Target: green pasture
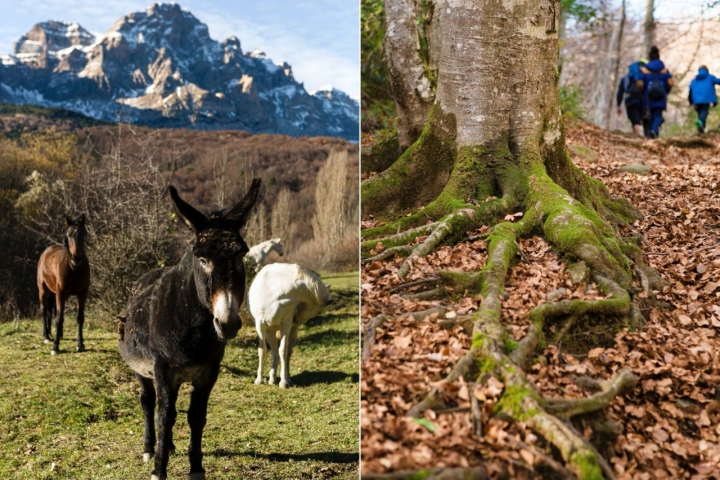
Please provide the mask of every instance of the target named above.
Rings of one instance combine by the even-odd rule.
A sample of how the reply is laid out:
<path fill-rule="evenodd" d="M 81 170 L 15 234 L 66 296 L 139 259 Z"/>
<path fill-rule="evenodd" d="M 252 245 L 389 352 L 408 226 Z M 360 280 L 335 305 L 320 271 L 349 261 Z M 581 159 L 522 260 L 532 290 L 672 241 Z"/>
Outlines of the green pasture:
<path fill-rule="evenodd" d="M 335 303 L 320 317 L 301 328 L 297 347 L 290 362 L 293 387 L 283 391 L 276 385 L 253 385 L 257 369 L 257 341 L 254 327 L 243 317 L 243 329 L 227 348 L 219 379 L 211 395 L 204 437 L 204 464 L 208 479 L 357 479 L 359 451 L 358 328 L 358 276 L 356 272 L 322 276 L 333 292 Z M 117 335 L 103 319 L 87 318 L 85 335 L 86 353 L 74 354 L 75 318 L 73 313 L 66 317 L 61 355 L 50 356 L 50 346 L 42 343 L 40 318 L 0 324 L 0 478 L 27 479 L 149 479 L 152 465 L 142 462 L 142 418 L 137 381 L 117 353 Z M 187 478 L 189 465 L 186 454 L 190 434 L 186 418 L 189 399 L 187 384 L 180 391 L 174 437 L 178 453 L 170 458 L 167 478 Z"/>

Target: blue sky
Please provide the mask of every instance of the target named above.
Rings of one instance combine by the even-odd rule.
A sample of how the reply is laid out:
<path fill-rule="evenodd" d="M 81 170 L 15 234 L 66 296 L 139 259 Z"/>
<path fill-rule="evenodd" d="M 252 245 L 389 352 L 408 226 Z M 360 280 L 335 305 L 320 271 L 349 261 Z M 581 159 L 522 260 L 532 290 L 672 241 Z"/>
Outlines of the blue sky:
<path fill-rule="evenodd" d="M 243 52 L 260 48 L 276 63 L 288 62 L 292 66 L 295 79 L 303 83 L 308 92 L 329 84 L 359 99 L 360 88 L 359 67 L 359 0 L 184 0 L 175 2 L 208 25 L 211 37 L 219 41 L 234 34 L 240 39 Z M 13 42 L 32 28 L 34 24 L 51 19 L 78 23 L 94 34 L 101 34 L 111 27 L 116 20 L 125 14 L 143 10 L 155 2 L 136 0 L 0 0 L 0 53 L 11 53 Z"/>

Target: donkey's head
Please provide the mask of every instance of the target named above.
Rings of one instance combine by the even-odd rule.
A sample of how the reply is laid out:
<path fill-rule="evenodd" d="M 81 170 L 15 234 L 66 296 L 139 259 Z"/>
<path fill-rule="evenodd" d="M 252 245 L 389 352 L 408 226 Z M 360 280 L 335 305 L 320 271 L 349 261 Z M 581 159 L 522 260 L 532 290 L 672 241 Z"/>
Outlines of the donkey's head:
<path fill-rule="evenodd" d="M 206 216 L 181 199 L 173 186 L 168 188 L 179 217 L 196 233 L 193 245 L 193 267 L 198 294 L 201 301 L 213 314 L 213 324 L 218 336 L 222 340 L 228 340 L 235 337 L 241 325 L 238 311 L 244 297 L 245 271 L 242 259 L 249 250 L 239 231 L 244 225 L 257 198 L 261 179 L 253 179 L 250 189 L 242 200 L 233 206 Z"/>
<path fill-rule="evenodd" d="M 76 266 L 82 264 L 85 253 L 85 240 L 87 235 L 87 231 L 85 225 L 85 215 L 81 214 L 77 219 L 72 219 L 67 216 L 64 217 L 67 229 L 65 237 L 63 240 L 63 246 L 66 248 L 70 255 L 71 266 L 75 267 Z"/>

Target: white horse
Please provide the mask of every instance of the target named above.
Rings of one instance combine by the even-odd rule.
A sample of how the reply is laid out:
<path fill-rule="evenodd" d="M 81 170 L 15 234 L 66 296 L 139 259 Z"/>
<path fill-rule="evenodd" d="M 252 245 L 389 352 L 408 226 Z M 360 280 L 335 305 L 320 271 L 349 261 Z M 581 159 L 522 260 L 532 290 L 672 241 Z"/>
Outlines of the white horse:
<path fill-rule="evenodd" d="M 256 273 L 263 267 L 265 260 L 272 250 L 276 251 L 281 256 L 285 255 L 279 238 L 276 238 L 261 243 L 250 248 L 244 258 L 245 262 L 248 267 L 254 267 Z"/>
<path fill-rule="evenodd" d="M 272 367 L 269 373 L 269 383 L 274 385 L 276 377 L 278 358 L 280 362 L 280 388 L 290 387 L 289 360 L 297 339 L 298 328 L 309 320 L 322 312 L 332 301 L 328 287 L 321 280 L 317 274 L 296 264 L 275 263 L 263 267 L 249 288 L 247 299 L 247 308 L 254 320 L 259 337 L 259 367 L 255 384 L 261 384 L 263 379 L 263 365 L 266 352 L 266 339 L 272 351 Z"/>

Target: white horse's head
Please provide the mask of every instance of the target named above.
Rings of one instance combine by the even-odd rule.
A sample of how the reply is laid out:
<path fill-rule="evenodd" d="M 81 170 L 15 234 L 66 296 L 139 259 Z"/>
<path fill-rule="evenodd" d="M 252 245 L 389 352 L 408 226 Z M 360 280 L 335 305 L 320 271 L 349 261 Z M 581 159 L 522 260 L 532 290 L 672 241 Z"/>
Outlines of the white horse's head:
<path fill-rule="evenodd" d="M 283 248 L 280 242 L 281 238 L 271 239 L 272 245 L 272 249 L 273 249 L 277 252 L 279 256 L 283 256 L 284 254 Z"/>

